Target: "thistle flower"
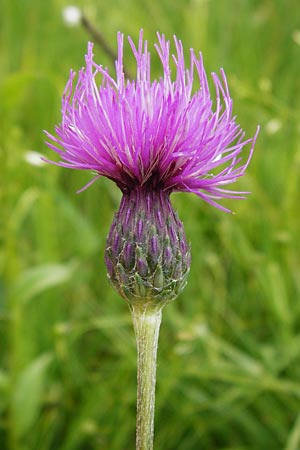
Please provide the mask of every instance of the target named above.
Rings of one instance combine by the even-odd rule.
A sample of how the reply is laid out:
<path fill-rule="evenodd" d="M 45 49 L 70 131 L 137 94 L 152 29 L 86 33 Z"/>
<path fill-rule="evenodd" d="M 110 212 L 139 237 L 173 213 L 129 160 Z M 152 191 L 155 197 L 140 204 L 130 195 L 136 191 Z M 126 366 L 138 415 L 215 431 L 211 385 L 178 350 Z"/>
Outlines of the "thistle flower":
<path fill-rule="evenodd" d="M 137 66 L 136 79 L 125 79 L 123 64 L 123 35 L 118 33 L 118 55 L 116 63 L 116 79 L 112 78 L 107 70 L 93 61 L 93 45 L 89 43 L 86 58 L 86 67 L 79 72 L 78 83 L 74 84 L 75 72 L 71 72 L 62 100 L 62 122 L 56 129 L 56 136 L 47 133 L 49 140 L 48 144 L 61 158 L 54 164 L 75 169 L 94 171 L 96 175 L 86 187 L 103 175 L 115 182 L 123 194 L 119 210 L 115 215 L 107 240 L 105 259 L 109 278 L 114 286 L 130 305 L 137 342 L 138 368 L 136 450 L 153 450 L 155 384 L 156 376 L 156 358 L 162 307 L 175 298 L 185 285 L 190 265 L 190 249 L 187 243 L 182 223 L 173 209 L 170 200 L 170 194 L 177 191 L 194 193 L 207 202 L 220 209 L 229 211 L 217 202 L 224 198 L 244 198 L 246 193 L 224 189 L 226 185 L 234 182 L 244 174 L 251 158 L 258 131 L 253 138 L 245 139 L 244 133 L 232 115 L 232 103 L 224 71 L 220 70 L 220 76 L 212 74 L 217 99 L 212 101 L 201 54 L 197 56 L 191 49 L 189 68 L 185 67 L 182 43 L 174 36 L 176 53 L 170 57 L 170 45 L 163 35 L 158 34 L 158 43 L 155 47 L 162 64 L 163 76 L 157 80 L 150 81 L 150 56 L 141 31 L 138 47 L 128 38 Z M 193 81 L 197 78 L 200 83 L 200 89 L 193 92 Z M 175 68 L 175 79 L 172 78 L 170 60 Z M 242 152 L 245 146 L 251 147 L 243 159 Z M 96 80 L 98 73 L 103 79 L 99 87 Z"/>
<path fill-rule="evenodd" d="M 150 55 L 141 30 L 137 48 L 128 37 L 137 67 L 135 80 L 125 79 L 123 67 L 123 35 L 118 33 L 118 57 L 116 63 L 116 79 L 112 77 L 106 68 L 93 61 L 93 44 L 89 42 L 85 68 L 81 69 L 75 85 L 75 74 L 72 70 L 62 98 L 62 123 L 55 128 L 56 136 L 46 133 L 49 140 L 46 144 L 60 156 L 57 165 L 70 168 L 93 171 L 96 175 L 86 187 L 102 176 L 112 179 L 122 191 L 123 196 L 119 210 L 115 216 L 108 238 L 105 258 L 109 277 L 120 294 L 130 303 L 149 302 L 164 303 L 175 298 L 184 285 L 189 269 L 190 255 L 182 224 L 172 208 L 169 197 L 172 192 L 186 192 L 193 193 L 217 208 L 230 212 L 217 201 L 226 198 L 244 198 L 247 193 L 229 190 L 224 187 L 234 182 L 244 174 L 251 158 L 258 131 L 254 137 L 246 139 L 243 131 L 232 114 L 232 103 L 225 74 L 221 68 L 219 76 L 212 74 L 216 100 L 212 100 L 201 54 L 197 55 L 191 48 L 189 68 L 185 66 L 182 42 L 174 37 L 176 53 L 170 56 L 170 44 L 163 35 L 157 34 L 158 43 L 154 45 L 162 64 L 163 76 L 152 82 L 150 75 Z M 194 92 L 193 85 L 195 78 L 200 84 L 200 88 Z M 245 146 L 249 147 L 246 158 L 241 158 Z M 96 78 L 99 74 L 103 81 L 98 86 Z M 176 74 L 172 78 L 171 64 Z"/>

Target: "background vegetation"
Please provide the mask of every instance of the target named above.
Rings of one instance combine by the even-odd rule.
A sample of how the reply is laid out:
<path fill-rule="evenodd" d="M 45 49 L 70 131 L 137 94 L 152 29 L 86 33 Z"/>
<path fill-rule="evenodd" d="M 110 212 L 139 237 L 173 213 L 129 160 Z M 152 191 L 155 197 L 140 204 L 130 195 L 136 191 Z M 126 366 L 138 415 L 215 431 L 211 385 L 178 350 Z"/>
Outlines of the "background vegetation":
<path fill-rule="evenodd" d="M 77 4 L 114 47 L 118 29 L 137 38 L 141 26 L 152 46 L 157 29 L 171 38 L 174 33 L 182 39 L 187 53 L 190 46 L 203 51 L 207 71 L 226 69 L 238 119 L 250 137 L 259 122 L 262 127 L 254 158 L 246 176 L 235 187 L 252 191 L 252 195 L 244 202 L 225 202 L 237 213 L 234 217 L 218 211 L 191 195 L 173 195 L 173 201 L 185 225 L 188 238 L 192 242 L 193 258 L 188 286 L 178 300 L 165 309 L 159 346 L 155 450 L 298 450 L 300 446 L 300 219 L 299 215 L 300 127 L 300 29 L 298 0 L 113 0 L 80 0 Z M 70 171 L 52 166 L 35 166 L 27 162 L 28 151 L 34 150 L 49 156 L 51 152 L 44 144 L 43 128 L 51 131 L 60 120 L 60 97 L 70 69 L 82 67 L 88 35 L 81 27 L 66 27 L 60 14 L 65 0 L 2 0 L 0 7 L 0 143 L 1 171 L 0 202 L 1 207 L 0 296 L 0 450 L 126 450 L 134 448 L 136 371 L 134 335 L 127 306 L 109 286 L 103 261 L 106 234 L 120 198 L 117 188 L 103 178 L 79 196 L 74 193 L 90 179 L 90 174 Z M 96 60 L 114 69 L 100 48 L 96 48 Z M 153 74 L 158 75 L 159 64 L 153 59 Z"/>

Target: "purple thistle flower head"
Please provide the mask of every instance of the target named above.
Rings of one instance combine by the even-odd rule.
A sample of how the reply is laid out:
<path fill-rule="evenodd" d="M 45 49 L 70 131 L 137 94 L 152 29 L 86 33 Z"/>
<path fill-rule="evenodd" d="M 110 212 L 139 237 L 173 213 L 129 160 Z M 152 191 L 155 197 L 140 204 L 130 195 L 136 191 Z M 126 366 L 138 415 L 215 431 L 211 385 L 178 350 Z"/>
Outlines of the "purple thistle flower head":
<path fill-rule="evenodd" d="M 72 70 L 62 98 L 62 123 L 55 129 L 57 137 L 48 133 L 48 146 L 58 153 L 61 159 L 57 164 L 64 167 L 93 171 L 100 175 L 114 180 L 124 193 L 138 186 L 145 186 L 170 192 L 178 191 L 191 192 L 217 207 L 226 210 L 215 201 L 225 197 L 243 198 L 244 193 L 224 189 L 225 185 L 231 184 L 244 174 L 251 158 L 257 134 L 252 138 L 244 140 L 244 133 L 232 115 L 232 101 L 224 71 L 220 70 L 220 77 L 212 73 L 216 94 L 216 100 L 214 109 L 201 54 L 197 56 L 191 48 L 189 69 L 185 67 L 183 49 L 180 41 L 174 36 L 176 54 L 170 57 L 170 44 L 163 35 L 158 35 L 158 42 L 155 46 L 163 67 L 163 76 L 158 80 L 150 81 L 150 56 L 141 31 L 138 47 L 128 38 L 138 67 L 135 80 L 125 80 L 123 69 L 123 35 L 118 33 L 118 59 L 116 63 L 116 79 L 111 78 L 107 70 L 93 61 L 93 44 L 89 43 L 86 58 L 86 68 L 81 70 L 76 85 L 74 86 L 75 74 Z M 241 163 L 241 153 L 246 144 L 251 147 L 245 162 Z M 193 78 L 198 78 L 201 88 L 193 94 Z M 174 81 L 171 76 L 170 59 L 174 61 L 176 70 Z M 102 84 L 98 86 L 95 79 L 98 74 L 102 74 Z"/>
<path fill-rule="evenodd" d="M 246 193 L 225 189 L 226 185 L 233 183 L 244 174 L 252 155 L 258 131 L 254 137 L 246 139 L 244 133 L 232 114 L 232 103 L 225 74 L 221 68 L 219 76 L 212 74 L 216 100 L 212 100 L 201 54 L 197 55 L 191 48 L 189 68 L 185 66 L 182 43 L 174 36 L 176 53 L 170 56 L 170 44 L 163 35 L 157 34 L 158 43 L 154 46 L 162 64 L 163 74 L 158 80 L 151 81 L 150 70 L 150 55 L 141 30 L 137 48 L 129 37 L 128 39 L 137 65 L 136 78 L 132 80 L 125 79 L 123 67 L 123 35 L 118 33 L 118 57 L 116 63 L 116 79 L 112 78 L 107 69 L 93 62 L 93 44 L 89 43 L 86 58 L 86 67 L 81 70 L 75 85 L 75 74 L 72 70 L 62 98 L 62 123 L 55 128 L 56 136 L 47 133 L 49 147 L 60 156 L 60 161 L 53 163 L 64 167 L 92 171 L 97 174 L 86 187 L 102 175 L 115 182 L 124 194 L 120 208 L 114 219 L 107 243 L 106 260 L 109 277 L 122 296 L 128 299 L 155 298 L 159 301 L 166 296 L 170 299 L 176 296 L 184 284 L 189 268 L 189 247 L 186 243 L 182 225 L 170 204 L 169 195 L 173 192 L 191 192 L 220 209 L 230 212 L 217 201 L 223 198 L 244 198 Z M 200 89 L 193 91 L 194 78 L 200 82 Z M 246 158 L 242 158 L 242 152 L 245 146 L 249 147 Z M 103 79 L 99 86 L 95 80 L 99 74 Z M 175 70 L 175 77 L 171 72 L 171 62 Z"/>

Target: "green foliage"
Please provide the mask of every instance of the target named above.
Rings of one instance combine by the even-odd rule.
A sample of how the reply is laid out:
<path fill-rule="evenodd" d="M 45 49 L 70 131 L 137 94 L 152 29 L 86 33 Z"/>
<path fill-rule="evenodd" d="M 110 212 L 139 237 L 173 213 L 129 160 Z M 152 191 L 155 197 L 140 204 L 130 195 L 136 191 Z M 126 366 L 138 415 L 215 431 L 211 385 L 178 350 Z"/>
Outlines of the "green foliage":
<path fill-rule="evenodd" d="M 253 192 L 245 202 L 225 201 L 237 213 L 233 217 L 214 209 L 193 196 L 176 194 L 172 198 L 192 244 L 192 266 L 187 287 L 178 300 L 165 308 L 159 345 L 155 450 L 298 450 L 300 446 L 300 243 L 299 186 L 300 164 L 300 32 L 297 14 L 299 0 L 214 0 L 145 0 L 79 1 L 86 14 L 115 47 L 117 29 L 136 38 L 142 26 L 152 46 L 155 31 L 160 30 L 170 37 L 175 33 L 181 38 L 187 51 L 190 46 L 202 51 L 208 72 L 223 66 L 227 74 L 238 120 L 250 137 L 258 124 L 262 126 L 254 157 L 247 174 L 235 187 Z M 74 192 L 90 180 L 90 174 L 69 171 L 51 166 L 32 166 L 24 159 L 30 149 L 49 156 L 51 152 L 44 144 L 43 128 L 51 131 L 60 118 L 60 97 L 70 69 L 80 69 L 89 36 L 82 28 L 67 28 L 61 18 L 62 0 L 2 0 L 0 7 L 0 205 L 0 444 L 1 450 L 122 450 L 134 448 L 136 377 L 136 353 L 132 325 L 126 303 L 118 297 L 108 283 L 103 262 L 105 239 L 120 197 L 117 189 L 107 180 L 100 180 L 79 196 Z M 113 65 L 99 47 L 95 48 L 96 59 L 113 69 Z M 153 75 L 158 75 L 159 65 L 153 57 Z M 132 57 L 128 67 L 133 71 Z"/>
<path fill-rule="evenodd" d="M 46 372 L 49 366 L 51 359 L 50 355 L 45 354 L 37 358 L 21 371 L 14 387 L 11 397 L 11 413 L 13 422 L 15 427 L 14 432 L 19 440 L 30 431 L 32 426 L 36 420 L 41 405 L 43 391 L 45 387 L 45 380 Z"/>

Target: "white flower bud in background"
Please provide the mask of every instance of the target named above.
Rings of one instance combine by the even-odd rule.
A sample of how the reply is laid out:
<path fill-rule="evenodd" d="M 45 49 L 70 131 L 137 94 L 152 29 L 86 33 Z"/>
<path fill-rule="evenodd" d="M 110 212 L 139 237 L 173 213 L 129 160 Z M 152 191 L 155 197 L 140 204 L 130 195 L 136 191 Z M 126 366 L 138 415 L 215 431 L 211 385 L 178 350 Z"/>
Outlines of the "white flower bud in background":
<path fill-rule="evenodd" d="M 24 160 L 29 164 L 37 167 L 41 167 L 45 165 L 46 163 L 43 159 L 42 160 L 43 156 L 41 153 L 31 150 L 29 150 L 25 152 L 24 156 Z"/>
<path fill-rule="evenodd" d="M 62 9 L 62 14 L 63 20 L 66 25 L 70 27 L 74 27 L 80 24 L 80 22 L 82 17 L 82 13 L 81 9 L 76 6 L 71 5 Z"/>
<path fill-rule="evenodd" d="M 277 118 L 273 118 L 267 123 L 265 129 L 267 134 L 271 135 L 275 134 L 280 130 L 282 126 L 282 122 Z"/>

